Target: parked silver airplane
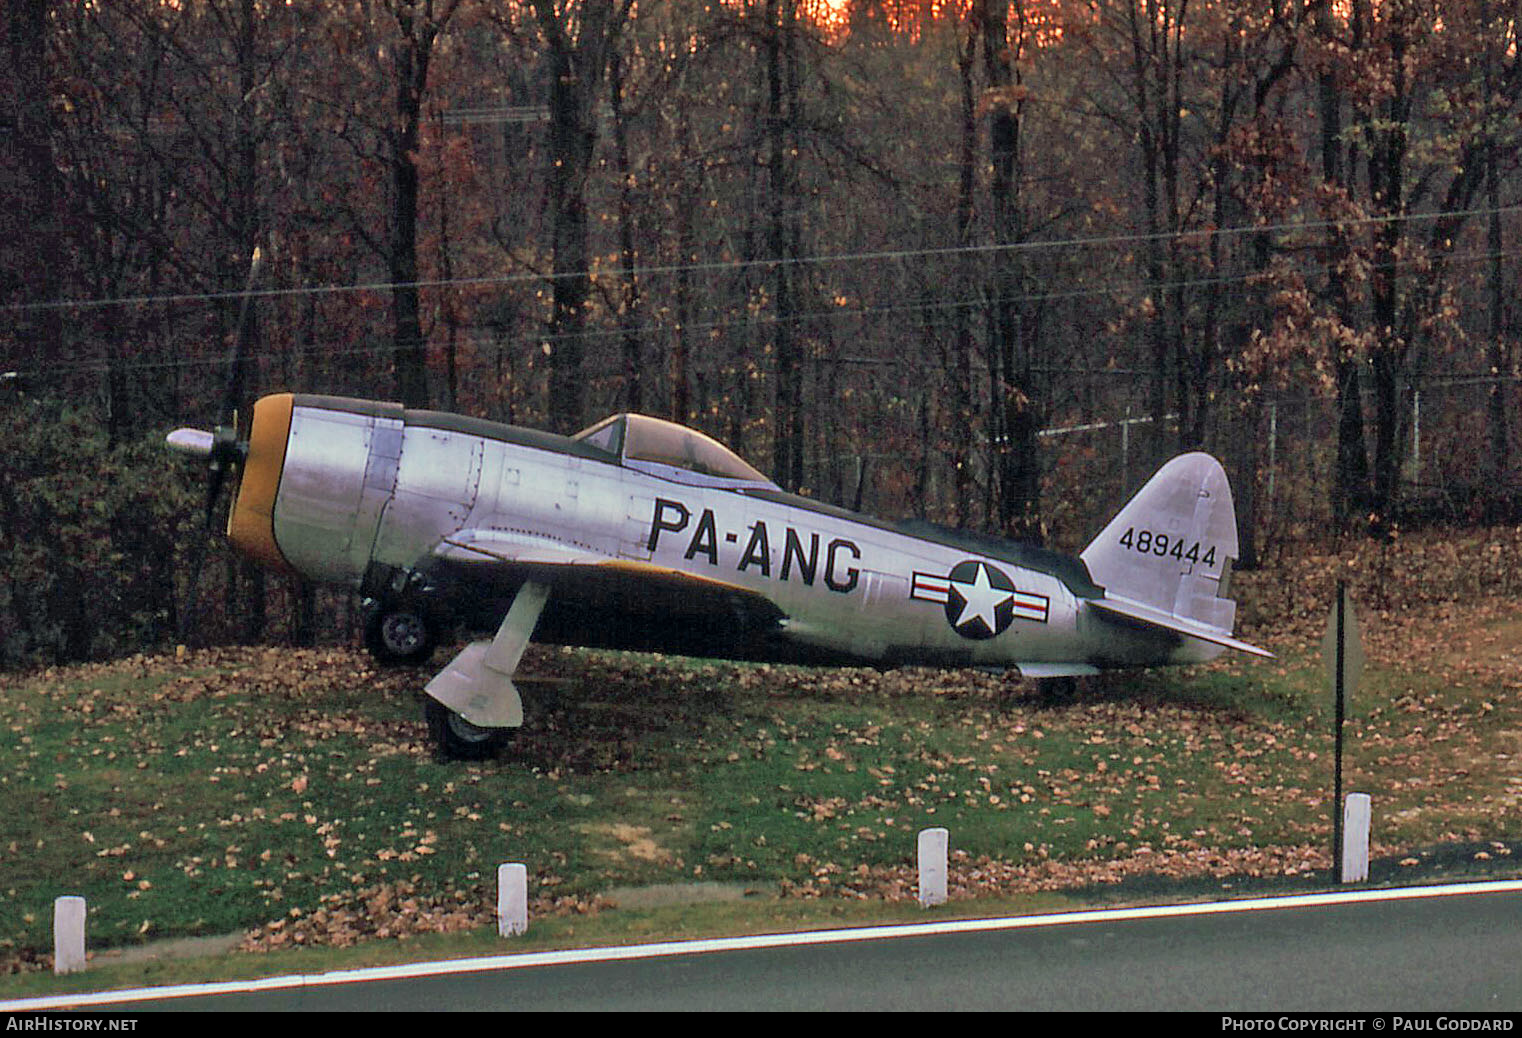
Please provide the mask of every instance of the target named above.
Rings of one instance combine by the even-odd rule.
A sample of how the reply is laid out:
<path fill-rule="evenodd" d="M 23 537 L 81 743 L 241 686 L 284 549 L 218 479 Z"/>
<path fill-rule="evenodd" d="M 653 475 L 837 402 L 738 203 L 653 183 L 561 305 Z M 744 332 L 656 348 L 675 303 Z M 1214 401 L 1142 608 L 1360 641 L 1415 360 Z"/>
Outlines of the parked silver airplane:
<path fill-rule="evenodd" d="M 258 401 L 246 445 L 223 427 L 215 434 L 182 428 L 169 436 L 170 446 L 210 460 L 215 473 L 241 463 L 243 479 L 227 527 L 232 544 L 252 557 L 315 581 L 350 586 L 373 604 L 366 641 L 381 660 L 422 663 L 445 627 L 457 621 L 495 636 L 469 644 L 426 686 L 428 721 L 443 753 L 463 758 L 489 755 L 524 717 L 514 675 L 530 637 L 557 643 L 744 659 L 886 666 L 912 664 L 1014 668 L 1032 678 L 1068 678 L 1112 668 L 1199 662 L 1230 648 L 1262 656 L 1271 654 L 1232 637 L 1235 609 L 1226 587 L 1238 544 L 1231 492 L 1222 466 L 1206 453 L 1186 453 L 1165 464 L 1077 558 L 920 522 L 885 522 L 787 493 L 712 438 L 677 424 L 638 414 L 617 414 L 571 437 L 361 399 L 279 394 Z"/>

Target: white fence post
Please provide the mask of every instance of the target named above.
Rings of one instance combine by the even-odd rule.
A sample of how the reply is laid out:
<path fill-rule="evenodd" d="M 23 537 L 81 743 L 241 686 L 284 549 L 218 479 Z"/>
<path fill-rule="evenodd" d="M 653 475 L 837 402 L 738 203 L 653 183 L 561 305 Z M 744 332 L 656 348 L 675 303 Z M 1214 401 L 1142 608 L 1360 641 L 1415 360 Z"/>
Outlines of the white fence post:
<path fill-rule="evenodd" d="M 922 830 L 918 837 L 919 900 L 921 906 L 926 908 L 947 902 L 947 890 L 949 831 L 945 828 L 937 827 Z"/>
<path fill-rule="evenodd" d="M 497 911 L 499 936 L 504 937 L 521 935 L 526 932 L 528 926 L 526 868 L 524 864 L 509 863 L 500 865 L 498 871 L 498 900 Z"/>
<path fill-rule="evenodd" d="M 82 896 L 62 896 L 55 899 L 54 908 L 54 944 L 55 974 L 61 975 L 81 971 L 86 968 L 85 934 L 86 902 Z"/>
<path fill-rule="evenodd" d="M 1369 849 L 1372 808 L 1370 795 L 1363 793 L 1349 793 L 1346 798 L 1344 813 L 1342 867 L 1341 883 L 1367 882 L 1369 870 Z"/>

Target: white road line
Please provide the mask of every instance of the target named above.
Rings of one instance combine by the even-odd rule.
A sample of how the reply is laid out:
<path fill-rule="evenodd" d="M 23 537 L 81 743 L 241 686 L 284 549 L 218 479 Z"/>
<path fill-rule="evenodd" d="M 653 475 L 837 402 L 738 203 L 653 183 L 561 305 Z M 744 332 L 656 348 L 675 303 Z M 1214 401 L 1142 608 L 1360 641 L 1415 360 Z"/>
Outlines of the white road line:
<path fill-rule="evenodd" d="M 1245 899 L 1211 903 L 1078 911 L 1046 915 L 992 919 L 972 919 L 744 937 L 720 938 L 550 952 L 513 954 L 340 971 L 311 975 L 290 975 L 257 980 L 171 986 L 0 1001 L 0 1011 L 67 1009 L 186 997 L 244 993 L 571 964 L 581 964 L 795 946 L 803 946 L 986 931 L 1013 930 L 1146 919 L 1186 917 L 1384 901 L 1400 901 L 1451 896 L 1522 892 L 1522 880 L 1516 880 Z"/>

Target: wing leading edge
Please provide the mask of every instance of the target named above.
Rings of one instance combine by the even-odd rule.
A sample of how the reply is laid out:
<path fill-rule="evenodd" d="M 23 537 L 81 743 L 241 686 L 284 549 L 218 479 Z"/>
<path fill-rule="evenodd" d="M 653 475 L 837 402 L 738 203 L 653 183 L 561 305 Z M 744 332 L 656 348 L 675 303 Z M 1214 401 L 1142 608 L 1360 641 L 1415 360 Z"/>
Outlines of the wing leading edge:
<path fill-rule="evenodd" d="M 434 554 L 443 561 L 491 568 L 501 580 L 519 576 L 547 584 L 560 599 L 600 601 L 608 595 L 639 600 L 647 612 L 670 610 L 686 615 L 708 611 L 731 613 L 737 601 L 775 621 L 783 614 L 765 595 L 734 583 L 632 559 L 617 558 L 543 539 L 500 535 L 490 531 L 463 531 L 444 539 Z"/>

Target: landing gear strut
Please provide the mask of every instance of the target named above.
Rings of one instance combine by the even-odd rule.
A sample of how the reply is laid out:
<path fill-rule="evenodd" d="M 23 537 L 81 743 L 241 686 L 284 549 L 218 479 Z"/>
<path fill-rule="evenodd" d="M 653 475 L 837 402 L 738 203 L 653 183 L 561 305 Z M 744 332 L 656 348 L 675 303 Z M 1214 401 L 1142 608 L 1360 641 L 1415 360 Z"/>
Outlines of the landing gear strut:
<path fill-rule="evenodd" d="M 492 755 L 523 722 L 522 700 L 512 679 L 550 592 L 548 586 L 530 580 L 522 585 L 492 641 L 472 641 L 427 684 L 425 714 L 436 745 L 443 756 L 478 760 Z"/>

